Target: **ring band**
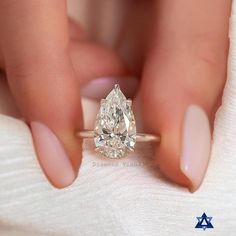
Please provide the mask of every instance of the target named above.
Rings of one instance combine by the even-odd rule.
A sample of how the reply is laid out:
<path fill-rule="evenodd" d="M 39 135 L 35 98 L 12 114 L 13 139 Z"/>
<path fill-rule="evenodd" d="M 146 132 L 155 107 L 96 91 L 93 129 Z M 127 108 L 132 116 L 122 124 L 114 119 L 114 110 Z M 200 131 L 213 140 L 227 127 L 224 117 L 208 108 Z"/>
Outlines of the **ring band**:
<path fill-rule="evenodd" d="M 139 142 L 160 142 L 160 136 L 153 135 L 151 134 L 141 133 L 137 133 L 136 136 L 136 141 Z M 88 139 L 93 138 L 95 137 L 94 132 L 93 130 L 85 130 L 83 131 L 79 131 L 77 132 L 77 136 L 78 138 L 82 138 L 83 140 L 83 138 Z"/>

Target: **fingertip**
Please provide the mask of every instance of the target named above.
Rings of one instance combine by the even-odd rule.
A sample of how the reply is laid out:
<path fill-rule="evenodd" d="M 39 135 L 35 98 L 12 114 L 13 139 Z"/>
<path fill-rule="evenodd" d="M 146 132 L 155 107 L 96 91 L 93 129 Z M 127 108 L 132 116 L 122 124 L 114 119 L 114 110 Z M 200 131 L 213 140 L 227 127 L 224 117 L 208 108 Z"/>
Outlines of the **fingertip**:
<path fill-rule="evenodd" d="M 57 188 L 64 188 L 72 184 L 76 177 L 76 173 L 74 169 L 66 151 L 65 150 L 64 146 L 59 139 L 49 127 L 42 123 L 37 121 L 31 121 L 30 124 L 31 129 L 34 143 L 38 160 L 41 167 L 47 178 L 51 184 Z"/>
<path fill-rule="evenodd" d="M 211 143 L 211 131 L 208 117 L 205 111 L 198 105 L 194 104 L 190 104 L 184 111 L 182 121 L 179 123 L 172 119 L 172 124 L 168 126 L 162 135 L 162 141 L 157 149 L 157 153 L 156 153 L 161 171 L 172 181 L 188 188 L 190 192 L 195 192 L 201 185 L 205 176 L 210 159 Z"/>
<path fill-rule="evenodd" d="M 85 84 L 81 87 L 81 96 L 92 99 L 96 100 L 100 100 L 105 97 L 112 90 L 115 85 L 116 84 L 120 84 L 119 85 L 126 96 L 130 98 L 134 97 L 135 94 L 137 90 L 138 84 L 138 78 L 133 76 L 110 76 L 108 77 L 102 77 L 92 80 Z"/>
<path fill-rule="evenodd" d="M 188 106 L 185 113 L 183 122 L 182 135 L 182 147 L 180 161 L 180 168 L 184 175 L 190 180 L 191 184 L 189 187 L 190 191 L 193 192 L 197 190 L 200 186 L 203 180 L 206 173 L 210 158 L 211 144 L 211 133 L 209 121 L 208 117 L 205 111 L 198 105 L 193 104 Z"/>

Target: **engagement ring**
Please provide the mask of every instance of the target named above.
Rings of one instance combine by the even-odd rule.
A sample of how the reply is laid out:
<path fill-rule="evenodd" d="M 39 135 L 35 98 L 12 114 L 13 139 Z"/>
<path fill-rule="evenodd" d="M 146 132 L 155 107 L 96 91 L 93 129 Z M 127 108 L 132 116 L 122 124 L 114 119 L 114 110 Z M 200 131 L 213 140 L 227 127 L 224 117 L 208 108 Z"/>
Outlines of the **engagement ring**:
<path fill-rule="evenodd" d="M 99 111 L 96 118 L 95 126 L 95 130 L 86 130 L 77 132 L 78 138 L 94 138 L 95 146 L 96 146 L 95 150 L 99 152 L 104 156 L 110 158 L 119 158 L 126 157 L 129 153 L 134 151 L 135 143 L 138 142 L 151 142 L 149 141 L 160 142 L 160 137 L 155 135 L 142 133 L 136 133 L 136 127 L 135 120 L 133 112 L 131 108 L 132 104 L 131 100 L 126 98 L 120 89 L 119 85 L 115 85 L 114 89 L 110 92 L 106 98 L 101 100 L 100 107 Z"/>

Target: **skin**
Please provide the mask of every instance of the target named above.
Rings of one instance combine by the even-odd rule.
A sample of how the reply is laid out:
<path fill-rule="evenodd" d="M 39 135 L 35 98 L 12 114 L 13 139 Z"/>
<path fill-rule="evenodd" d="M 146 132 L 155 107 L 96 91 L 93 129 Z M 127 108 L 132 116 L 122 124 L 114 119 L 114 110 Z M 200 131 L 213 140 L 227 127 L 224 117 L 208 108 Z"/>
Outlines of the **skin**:
<path fill-rule="evenodd" d="M 141 108 L 144 113 L 144 123 L 146 130 L 161 135 L 162 139 L 161 144 L 156 146 L 156 157 L 163 172 L 170 180 L 185 186 L 189 186 L 190 182 L 181 172 L 179 166 L 182 117 L 188 104 L 197 103 L 205 109 L 213 126 L 214 115 L 221 102 L 221 97 L 226 77 L 226 71 L 228 47 L 228 23 L 231 4 L 231 0 L 178 0 L 138 1 L 127 19 L 126 24 L 117 42 L 116 52 L 90 40 L 84 30 L 79 25 L 68 19 L 66 11 L 66 2 L 62 0 L 38 1 L 24 0 L 0 0 L 0 68 L 5 73 L 7 85 L 12 93 L 14 101 L 26 121 L 38 120 L 50 127 L 63 144 L 75 169 L 78 170 L 81 162 L 81 144 L 74 135 L 75 130 L 83 129 L 83 124 L 79 91 L 81 85 L 94 78 L 110 75 L 126 75 L 130 73 L 141 77 L 139 92 L 141 99 Z M 139 16 L 143 16 L 142 25 Z M 148 10 L 151 15 L 145 16 Z"/>
<path fill-rule="evenodd" d="M 194 1 L 182 0 L 177 1 L 163 0 L 164 1 L 144 2 L 141 1 L 134 11 L 133 16 L 130 16 L 130 24 L 128 28 L 133 30 L 133 32 L 126 31 L 119 46 L 124 57 L 128 58 L 127 62 L 134 73 L 139 73 L 140 67 L 142 68 L 141 72 L 142 78 L 140 89 L 142 110 L 145 115 L 143 117 L 146 130 L 154 133 L 161 134 L 162 141 L 160 146 L 156 146 L 156 159 L 162 171 L 168 178 L 177 183 L 192 188 L 191 183 L 187 177 L 181 172 L 179 164 L 180 160 L 181 134 L 181 128 L 183 116 L 186 108 L 189 104 L 197 104 L 203 107 L 207 113 L 213 130 L 213 125 L 215 113 L 221 103 L 222 93 L 226 78 L 227 59 L 229 42 L 228 41 L 228 25 L 231 5 L 231 1 L 223 1 L 219 0 L 215 1 L 207 0 Z M 152 8 L 152 23 L 144 22 L 144 29 L 149 29 L 149 34 L 145 35 L 146 41 L 143 38 L 143 29 L 135 26 L 144 8 L 147 10 Z M 124 40 L 132 46 L 125 46 L 125 51 L 122 50 Z M 135 60 L 131 55 L 143 55 Z M 142 37 L 139 43 L 135 43 L 136 39 Z M 140 42 L 143 47 L 140 51 Z M 137 45 L 136 49 L 133 45 Z"/>

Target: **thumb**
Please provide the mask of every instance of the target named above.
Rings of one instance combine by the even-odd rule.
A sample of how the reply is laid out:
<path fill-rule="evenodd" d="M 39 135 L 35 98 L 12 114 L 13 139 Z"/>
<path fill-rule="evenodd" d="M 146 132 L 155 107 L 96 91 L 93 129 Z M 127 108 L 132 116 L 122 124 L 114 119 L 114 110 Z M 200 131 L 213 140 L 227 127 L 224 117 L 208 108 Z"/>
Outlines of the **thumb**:
<path fill-rule="evenodd" d="M 68 186 L 75 180 L 81 161 L 81 144 L 76 138 L 74 134 L 76 130 L 81 129 L 83 124 L 82 119 L 78 80 L 76 79 L 70 59 L 68 51 L 68 37 L 67 26 L 66 5 L 65 1 L 51 0 L 53 1 L 36 1 L 24 0 L 20 2 L 14 1 L 4 5 L 1 9 L 0 19 L 1 45 L 5 60 L 4 63 L 9 85 L 17 104 L 26 120 L 30 124 L 38 158 L 42 168 L 51 183 L 58 188 L 62 188 Z"/>
<path fill-rule="evenodd" d="M 230 9 L 230 1 L 216 1 L 213 9 L 210 1 L 184 1 L 173 3 L 171 9 L 169 6 L 170 1 L 161 0 L 154 8 L 165 13 L 155 15 L 155 25 L 161 24 L 161 27 L 155 27 L 153 41 L 153 45 L 144 68 L 143 81 L 141 87 L 142 105 L 146 127 L 153 132 L 161 134 L 161 141 L 160 145 L 156 147 L 156 160 L 162 171 L 167 177 L 175 182 L 186 186 L 192 191 L 198 190 L 204 178 L 209 162 L 211 147 L 211 132 L 215 113 L 219 106 L 221 101 L 221 97 L 226 77 L 226 71 L 228 44 L 228 21 Z M 209 13 L 212 17 L 209 21 Z"/>

